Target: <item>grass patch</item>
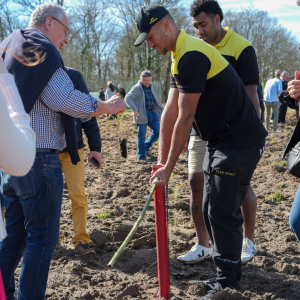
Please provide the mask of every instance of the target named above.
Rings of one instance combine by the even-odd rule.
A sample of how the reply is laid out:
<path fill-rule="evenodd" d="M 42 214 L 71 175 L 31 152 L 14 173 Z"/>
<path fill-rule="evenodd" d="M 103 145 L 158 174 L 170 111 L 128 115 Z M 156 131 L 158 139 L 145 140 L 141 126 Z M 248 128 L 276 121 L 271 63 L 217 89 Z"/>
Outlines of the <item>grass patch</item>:
<path fill-rule="evenodd" d="M 174 198 L 177 199 L 179 197 L 180 193 L 179 184 L 175 184 L 173 191 Z"/>
<path fill-rule="evenodd" d="M 286 161 L 282 161 L 278 162 L 273 161 L 272 164 L 272 169 L 277 172 L 283 172 L 285 171 Z"/>
<path fill-rule="evenodd" d="M 110 218 L 114 215 L 113 214 L 110 210 L 109 212 L 104 212 L 97 214 L 96 215 L 97 218 L 100 219 L 105 219 Z"/>
<path fill-rule="evenodd" d="M 276 201 L 274 202 L 280 203 L 286 200 L 285 196 L 282 194 L 278 192 L 277 192 L 275 193 L 274 193 L 268 196 L 266 199 Z"/>
<path fill-rule="evenodd" d="M 174 212 L 172 220 L 172 224 L 176 229 L 178 226 L 178 220 L 176 212 L 176 210 L 174 207 Z"/>
<path fill-rule="evenodd" d="M 272 140 L 271 139 L 270 144 L 273 145 L 277 144 L 277 141 L 276 140 Z"/>
<path fill-rule="evenodd" d="M 279 190 L 280 189 L 283 188 L 286 188 L 288 185 L 284 182 L 278 185 Z"/>
<path fill-rule="evenodd" d="M 109 127 L 112 123 L 111 122 L 107 124 L 107 127 Z"/>
<path fill-rule="evenodd" d="M 131 131 L 131 134 L 135 134 L 135 130 L 133 128 Z"/>

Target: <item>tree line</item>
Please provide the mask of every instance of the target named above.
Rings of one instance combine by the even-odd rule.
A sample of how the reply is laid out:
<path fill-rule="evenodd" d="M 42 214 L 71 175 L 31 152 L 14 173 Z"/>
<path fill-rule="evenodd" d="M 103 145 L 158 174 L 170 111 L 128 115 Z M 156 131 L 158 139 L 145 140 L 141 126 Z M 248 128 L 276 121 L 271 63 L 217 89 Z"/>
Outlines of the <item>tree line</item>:
<path fill-rule="evenodd" d="M 56 2 L 64 7 L 68 15 L 70 27 L 72 31 L 68 45 L 62 48 L 61 52 L 65 65 L 79 70 L 83 75 L 91 91 L 98 91 L 108 80 L 137 82 L 142 69 L 150 69 L 153 73 L 153 80 L 161 82 L 162 86 L 162 99 L 166 100 L 169 87 L 169 76 L 171 68 L 171 62 L 170 55 L 163 56 L 148 48 L 146 43 L 139 47 L 134 47 L 133 44 L 138 34 L 134 24 L 135 15 L 141 7 L 154 3 L 163 4 L 171 13 L 179 27 L 185 29 L 186 33 L 194 34 L 189 11 L 191 1 L 185 0 L 166 0 L 162 1 L 144 0 L 121 0 L 117 1 L 97 0 L 84 0 L 76 1 L 56 0 Z M 272 77 L 276 69 L 281 69 L 293 74 L 296 69 L 300 56 L 297 39 L 288 29 L 279 24 L 278 19 L 270 17 L 269 13 L 250 6 L 237 11 L 233 10 L 227 11 L 224 15 L 223 25 L 228 26 L 251 42 L 256 51 L 260 72 L 265 79 Z M 42 0 L 0 0 L 0 40 L 2 40 L 14 30 L 20 28 L 26 28 L 31 14 L 35 7 L 46 1 Z"/>

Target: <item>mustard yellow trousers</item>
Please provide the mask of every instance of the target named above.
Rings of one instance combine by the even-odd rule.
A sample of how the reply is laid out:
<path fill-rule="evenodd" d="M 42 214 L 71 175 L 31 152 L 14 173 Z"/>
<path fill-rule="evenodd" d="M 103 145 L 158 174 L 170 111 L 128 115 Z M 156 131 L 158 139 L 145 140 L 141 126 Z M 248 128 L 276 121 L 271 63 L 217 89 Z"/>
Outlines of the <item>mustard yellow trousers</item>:
<path fill-rule="evenodd" d="M 72 213 L 74 236 L 72 239 L 75 248 L 81 242 L 90 243 L 90 238 L 86 231 L 87 216 L 88 210 L 88 204 L 87 199 L 85 195 L 84 180 L 84 148 L 77 150 L 80 157 L 80 161 L 75 165 L 72 164 L 70 156 L 68 152 L 58 154 L 61 161 L 62 170 L 64 174 L 67 183 L 68 193 L 72 203 Z M 60 232 L 59 241 L 63 241 L 63 236 Z"/>

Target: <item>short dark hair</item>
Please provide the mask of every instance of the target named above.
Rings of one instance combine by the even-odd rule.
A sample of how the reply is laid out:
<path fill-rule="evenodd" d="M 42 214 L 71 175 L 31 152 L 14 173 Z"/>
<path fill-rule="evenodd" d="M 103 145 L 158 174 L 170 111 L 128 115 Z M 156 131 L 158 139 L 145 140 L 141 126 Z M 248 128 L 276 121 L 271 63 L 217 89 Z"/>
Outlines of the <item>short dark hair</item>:
<path fill-rule="evenodd" d="M 214 0 L 195 0 L 192 5 L 190 9 L 190 13 L 191 17 L 195 17 L 199 15 L 202 11 L 203 12 L 208 15 L 214 16 L 218 14 L 220 16 L 220 20 L 222 23 L 223 17 L 223 13 L 221 7 L 220 7 L 218 2 Z"/>
<path fill-rule="evenodd" d="M 300 0 L 297 0 L 297 3 L 300 7 Z"/>
<path fill-rule="evenodd" d="M 100 90 L 103 90 L 105 88 L 103 87 L 102 86 Z"/>

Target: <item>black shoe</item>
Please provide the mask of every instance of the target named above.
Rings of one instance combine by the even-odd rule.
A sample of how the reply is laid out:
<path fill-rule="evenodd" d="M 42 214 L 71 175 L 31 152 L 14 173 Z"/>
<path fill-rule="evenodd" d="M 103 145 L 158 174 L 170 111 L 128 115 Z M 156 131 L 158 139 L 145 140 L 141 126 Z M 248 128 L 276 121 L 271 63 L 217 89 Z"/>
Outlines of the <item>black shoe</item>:
<path fill-rule="evenodd" d="M 207 292 L 212 290 L 215 289 L 218 283 L 217 280 L 217 275 L 214 275 L 213 277 L 206 280 L 201 281 L 204 283 L 204 284 L 206 288 L 206 290 Z"/>
<path fill-rule="evenodd" d="M 209 291 L 206 296 L 203 297 L 197 300 L 211 300 L 213 295 L 216 294 L 222 290 L 221 286 L 219 284 L 217 287 Z"/>

